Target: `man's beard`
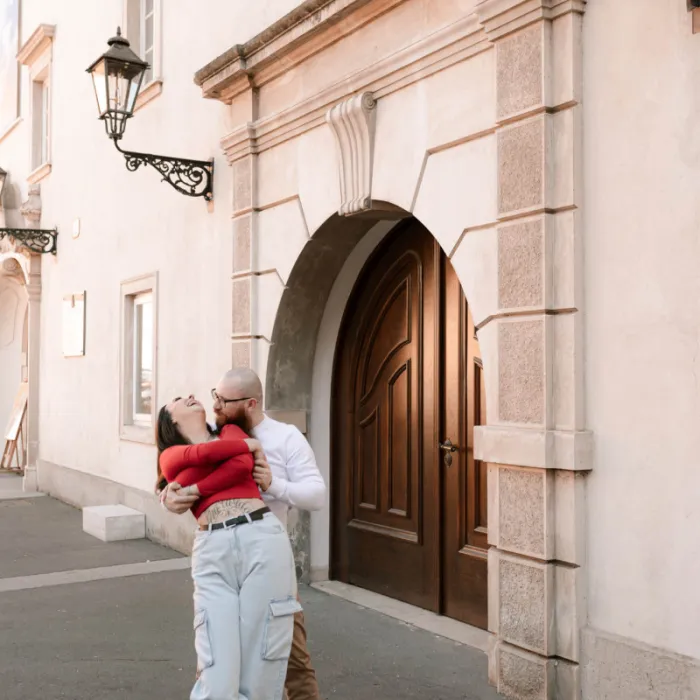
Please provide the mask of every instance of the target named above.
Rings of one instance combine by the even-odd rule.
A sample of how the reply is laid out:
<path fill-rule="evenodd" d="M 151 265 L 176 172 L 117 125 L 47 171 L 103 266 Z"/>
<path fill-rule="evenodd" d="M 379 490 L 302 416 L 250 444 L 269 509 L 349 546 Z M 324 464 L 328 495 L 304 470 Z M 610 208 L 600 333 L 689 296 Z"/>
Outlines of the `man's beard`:
<path fill-rule="evenodd" d="M 236 417 L 229 417 L 223 414 L 216 414 L 216 424 L 219 431 L 226 425 L 235 425 L 242 429 L 245 432 L 250 435 L 253 428 L 250 420 L 245 413 Z"/>

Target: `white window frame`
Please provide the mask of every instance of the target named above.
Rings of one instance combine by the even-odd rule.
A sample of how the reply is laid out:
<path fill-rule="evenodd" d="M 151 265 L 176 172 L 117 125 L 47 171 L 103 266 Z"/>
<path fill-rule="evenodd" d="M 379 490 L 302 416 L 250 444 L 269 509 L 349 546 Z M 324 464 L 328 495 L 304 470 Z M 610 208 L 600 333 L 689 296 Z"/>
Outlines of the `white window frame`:
<path fill-rule="evenodd" d="M 48 66 L 32 78 L 31 85 L 31 122 L 32 126 L 31 133 L 31 171 L 35 173 L 51 167 L 51 90 Z"/>
<path fill-rule="evenodd" d="M 29 155 L 31 172 L 27 180 L 31 184 L 35 184 L 45 178 L 51 171 L 52 95 L 51 83 L 52 73 L 52 54 L 55 26 L 41 23 L 21 48 L 18 54 L 18 61 L 28 68 L 29 90 L 29 122 L 31 126 L 29 143 L 30 147 Z"/>
<path fill-rule="evenodd" d="M 158 277 L 157 272 L 125 281 L 121 285 L 121 344 L 120 375 L 120 437 L 124 440 L 151 444 L 155 443 L 154 433 L 156 420 L 157 394 L 158 319 Z M 138 414 L 135 409 L 135 388 L 136 340 L 135 331 L 136 309 L 146 298 L 150 298 L 152 305 L 152 318 L 153 328 L 151 369 L 151 414 Z"/>
<path fill-rule="evenodd" d="M 163 84 L 162 71 L 162 0 L 153 0 L 153 40 L 151 66 L 151 79 L 143 84 L 133 110 L 136 111 L 151 101 L 161 93 Z M 148 60 L 144 53 L 145 14 L 146 0 L 124 0 L 124 25 L 126 29 L 126 38 L 130 41 L 132 49 L 144 60 Z"/>

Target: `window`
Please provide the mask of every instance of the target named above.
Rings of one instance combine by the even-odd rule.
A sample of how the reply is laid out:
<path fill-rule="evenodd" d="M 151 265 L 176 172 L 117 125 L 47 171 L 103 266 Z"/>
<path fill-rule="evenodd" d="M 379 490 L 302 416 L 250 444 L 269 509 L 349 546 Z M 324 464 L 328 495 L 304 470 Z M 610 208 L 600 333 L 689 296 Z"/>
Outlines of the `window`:
<path fill-rule="evenodd" d="M 148 85 L 153 79 L 154 51 L 154 24 L 155 20 L 154 11 L 154 0 L 140 0 L 140 54 L 143 59 L 149 63 L 151 67 L 147 71 L 144 77 L 145 84 Z"/>
<path fill-rule="evenodd" d="M 156 341 L 157 275 L 149 275 L 122 283 L 122 326 L 123 344 L 121 382 L 121 437 L 125 439 L 152 443 L 155 420 L 156 396 L 156 362 L 157 358 Z"/>
<path fill-rule="evenodd" d="M 132 48 L 141 58 L 149 63 L 150 67 L 145 74 L 143 84 L 134 109 L 138 109 L 158 95 L 162 90 L 160 51 L 160 33 L 162 0 L 125 0 L 125 16 L 126 36 L 130 43 Z"/>
<path fill-rule="evenodd" d="M 4 0 L 0 5 L 0 84 L 2 91 L 2 97 L 0 101 L 0 140 L 16 126 L 19 116 L 20 99 L 19 89 L 20 65 L 16 57 L 19 46 L 20 26 L 20 5 L 19 0 Z"/>
<path fill-rule="evenodd" d="M 17 56 L 21 64 L 28 67 L 30 118 L 31 129 L 30 138 L 30 162 L 32 171 L 28 179 L 29 184 L 35 184 L 51 172 L 51 81 L 52 49 L 55 26 L 42 24 L 38 27 L 21 48 Z"/>
<path fill-rule="evenodd" d="M 150 425 L 152 410 L 153 330 L 153 294 L 149 292 L 133 296 L 133 339 L 133 389 L 132 394 L 134 423 L 144 425 Z"/>
<path fill-rule="evenodd" d="M 48 75 L 39 75 L 37 80 L 32 81 L 32 119 L 33 125 L 31 154 L 32 152 L 32 170 L 35 171 L 50 162 L 49 154 L 50 138 L 50 92 Z"/>

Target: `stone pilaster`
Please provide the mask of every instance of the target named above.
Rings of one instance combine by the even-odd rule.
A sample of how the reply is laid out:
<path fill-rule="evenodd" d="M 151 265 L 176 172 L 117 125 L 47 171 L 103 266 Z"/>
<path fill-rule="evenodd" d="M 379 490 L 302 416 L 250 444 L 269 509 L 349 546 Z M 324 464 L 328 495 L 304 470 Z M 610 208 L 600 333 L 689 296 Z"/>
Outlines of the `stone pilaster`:
<path fill-rule="evenodd" d="M 484 0 L 477 5 L 477 15 L 496 53 L 498 311 L 479 330 L 480 343 L 498 368 L 488 386 L 489 424 L 476 432 L 476 457 L 489 463 L 489 628 L 492 635 L 489 656 L 489 677 L 505 697 L 521 700 L 574 700 L 580 698 L 580 632 L 586 618 L 585 563 L 585 471 L 590 469 L 591 437 L 585 428 L 581 317 L 582 308 L 581 151 L 581 31 L 584 0 Z"/>
<path fill-rule="evenodd" d="M 223 139 L 222 145 L 232 168 L 233 178 L 232 227 L 233 233 L 232 290 L 233 307 L 232 328 L 232 366 L 250 366 L 264 377 L 269 339 L 261 330 L 257 312 L 257 303 L 261 272 L 258 263 L 256 229 L 258 213 L 258 162 L 257 147 L 252 128 L 247 123 Z M 254 113 L 254 98 L 251 102 L 251 117 Z"/>

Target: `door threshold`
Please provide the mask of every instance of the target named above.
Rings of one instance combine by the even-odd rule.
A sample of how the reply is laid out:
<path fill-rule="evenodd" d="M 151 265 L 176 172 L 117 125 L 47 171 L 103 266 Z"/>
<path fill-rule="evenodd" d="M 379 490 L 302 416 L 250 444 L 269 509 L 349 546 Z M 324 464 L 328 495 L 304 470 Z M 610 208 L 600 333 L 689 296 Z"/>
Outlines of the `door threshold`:
<path fill-rule="evenodd" d="M 323 592 L 347 600 L 360 606 L 380 613 L 421 629 L 487 653 L 489 635 L 487 631 L 432 612 L 355 586 L 336 581 L 313 582 L 310 587 Z"/>

